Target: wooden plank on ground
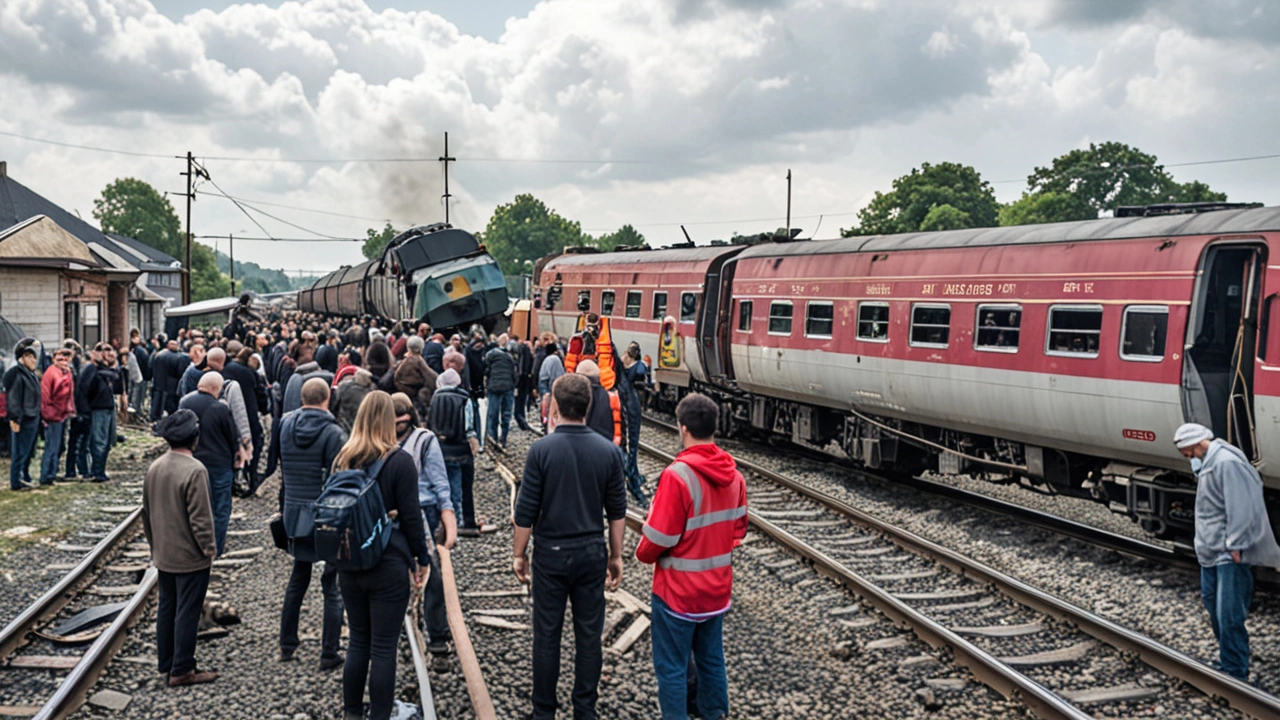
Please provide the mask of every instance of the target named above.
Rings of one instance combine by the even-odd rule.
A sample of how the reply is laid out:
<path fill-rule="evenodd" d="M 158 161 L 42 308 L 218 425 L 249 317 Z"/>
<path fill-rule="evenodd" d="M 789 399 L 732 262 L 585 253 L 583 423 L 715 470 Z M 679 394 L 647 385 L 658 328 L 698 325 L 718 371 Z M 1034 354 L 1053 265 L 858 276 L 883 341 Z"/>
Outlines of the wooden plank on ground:
<path fill-rule="evenodd" d="M 445 597 L 448 619 L 457 657 L 462 668 L 475 717 L 479 720 L 497 720 L 496 712 L 484 682 L 483 675 L 473 646 L 469 638 L 459 598 L 449 550 L 442 546 L 438 546 L 443 588 Z"/>
<path fill-rule="evenodd" d="M 6 667 L 24 669 L 42 669 L 65 670 L 73 668 L 82 660 L 79 656 L 59 655 L 54 656 L 46 655 L 20 655 L 10 659 L 7 663 Z"/>
<path fill-rule="evenodd" d="M 635 644 L 650 626 L 650 622 L 649 618 L 639 614 L 634 620 L 610 648 L 611 651 L 618 654 L 624 654 Z"/>

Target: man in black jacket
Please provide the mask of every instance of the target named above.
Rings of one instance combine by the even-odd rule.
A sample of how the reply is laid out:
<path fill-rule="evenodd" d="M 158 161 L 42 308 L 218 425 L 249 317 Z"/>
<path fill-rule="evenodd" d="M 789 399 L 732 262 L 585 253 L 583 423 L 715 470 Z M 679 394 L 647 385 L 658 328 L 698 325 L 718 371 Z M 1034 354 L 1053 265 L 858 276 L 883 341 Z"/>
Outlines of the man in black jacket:
<path fill-rule="evenodd" d="M 34 372 L 37 362 L 37 352 L 34 343 L 24 345 L 20 342 L 14 353 L 17 357 L 17 362 L 5 372 L 2 382 L 6 397 L 7 418 L 9 423 L 11 446 L 10 484 L 12 490 L 26 490 L 34 486 L 29 473 L 29 466 L 34 450 L 40 427 L 41 407 L 41 384 Z"/>
<path fill-rule="evenodd" d="M 259 379 L 258 373 L 246 365 L 232 359 L 220 370 L 226 379 L 235 381 L 239 385 L 249 423 L 251 437 L 253 444 L 250 461 L 247 465 L 249 477 L 249 492 L 255 493 L 261 482 L 258 472 L 258 464 L 264 445 L 264 433 L 261 421 L 261 415 L 267 408 L 267 398 L 265 388 Z"/>
<path fill-rule="evenodd" d="M 306 380 L 301 389 L 301 408 L 283 417 L 280 435 L 282 483 L 281 492 L 282 514 L 295 563 L 284 596 L 280 633 L 280 661 L 292 661 L 299 644 L 298 629 L 301 606 L 311 579 L 313 563 L 318 561 L 310 532 L 313 504 L 322 491 L 330 467 L 346 439 L 336 419 L 327 410 L 330 392 L 328 383 L 322 377 Z M 343 606 L 338 586 L 336 566 L 326 562 L 321 578 L 324 607 L 320 669 L 327 670 L 343 666 L 344 658 L 339 652 L 339 639 L 343 618 Z"/>
<path fill-rule="evenodd" d="M 514 572 L 521 583 L 530 583 L 530 568 L 526 553 L 530 535 L 536 536 L 532 578 L 533 626 L 533 719 L 556 717 L 556 688 L 559 676 L 561 635 L 566 601 L 572 601 L 575 642 L 575 680 L 572 698 L 574 718 L 594 718 L 602 660 L 601 639 L 605 608 L 604 591 L 616 589 L 622 578 L 622 554 L 625 520 L 624 457 L 618 448 L 583 425 L 591 395 L 589 381 L 580 375 L 565 375 L 554 383 L 551 414 L 555 432 L 535 442 L 528 452 L 514 516 Z M 608 518 L 608 550 L 605 545 L 605 524 L 601 516 Z"/>
<path fill-rule="evenodd" d="M 531 431 L 526 417 L 535 383 L 534 367 L 535 359 L 528 342 L 522 340 L 517 336 L 513 336 L 512 340 L 518 344 L 516 359 L 517 371 L 517 381 L 514 414 L 517 424 L 523 431 Z"/>
<path fill-rule="evenodd" d="M 86 363 L 80 375 L 77 393 L 83 392 L 84 410 L 90 419 L 90 432 L 88 445 L 90 460 L 90 482 L 105 482 L 108 478 L 106 471 L 106 463 L 109 450 L 115 439 L 114 423 L 116 407 L 114 387 L 119 378 L 117 373 L 106 361 L 110 344 L 100 342 L 95 348 L 95 356 L 92 362 Z M 77 396 L 77 413 L 81 412 L 81 397 Z"/>
<path fill-rule="evenodd" d="M 514 405 L 514 393 L 517 383 L 517 367 L 515 358 L 508 348 L 508 336 L 504 333 L 498 337 L 498 344 L 484 356 L 484 369 L 485 393 L 488 401 L 486 423 L 486 443 L 492 443 L 500 452 L 506 443 Z"/>
<path fill-rule="evenodd" d="M 211 370 L 201 376 L 197 384 L 197 392 L 183 398 L 179 407 L 192 410 L 197 416 L 201 433 L 193 455 L 204 465 L 208 474 L 216 537 L 217 555 L 222 556 L 231 512 L 234 460 L 240 445 L 238 432 L 230 408 L 218 400 L 224 381 L 220 373 Z"/>
<path fill-rule="evenodd" d="M 189 361 L 185 354 L 181 354 L 178 340 L 166 340 L 165 347 L 154 356 L 151 366 L 153 380 L 152 387 L 152 400 L 151 417 L 154 422 L 167 414 L 171 414 L 177 409 L 178 397 L 177 393 L 178 383 Z"/>

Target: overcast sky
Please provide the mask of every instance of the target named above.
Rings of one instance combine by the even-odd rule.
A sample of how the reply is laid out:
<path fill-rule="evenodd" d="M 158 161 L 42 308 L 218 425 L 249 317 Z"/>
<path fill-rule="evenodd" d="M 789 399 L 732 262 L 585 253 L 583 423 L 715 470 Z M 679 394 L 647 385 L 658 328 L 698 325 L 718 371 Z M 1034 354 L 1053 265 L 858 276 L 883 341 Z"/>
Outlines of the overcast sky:
<path fill-rule="evenodd" d="M 352 237 L 387 218 L 400 227 L 443 220 L 441 169 L 436 162 L 371 163 L 364 158 L 437 158 L 449 131 L 453 224 L 481 230 L 495 206 L 528 191 L 595 234 L 632 222 L 655 246 L 681 240 L 681 222 L 699 242 L 783 225 L 786 169 L 794 170 L 793 225 L 834 237 L 875 192 L 922 162 L 956 161 L 976 166 L 1004 202 L 1018 198 L 1032 169 L 1073 148 L 1110 139 L 1132 144 L 1172 164 L 1279 153 L 1280 3 L 1257 0 L 969 0 L 949 2 L 898 0 L 443 0 L 436 2 L 337 0 L 251 4 L 166 0 L 161 11 L 145 0 L 0 0 L 0 132 L 171 157 L 193 150 L 222 191 L 247 200 L 280 219 L 253 215 L 275 237 L 326 235 Z M 18 181 L 89 219 L 94 197 L 115 177 L 136 176 L 168 192 L 182 190 L 181 161 L 44 145 L 0 134 L 0 157 Z M 1171 168 L 1178 180 L 1201 179 L 1235 199 L 1280 204 L 1274 159 Z M 237 242 L 236 257 L 275 268 L 325 270 L 361 259 L 355 243 L 274 243 Z M 192 215 L 195 234 L 264 233 L 225 199 L 201 194 Z"/>

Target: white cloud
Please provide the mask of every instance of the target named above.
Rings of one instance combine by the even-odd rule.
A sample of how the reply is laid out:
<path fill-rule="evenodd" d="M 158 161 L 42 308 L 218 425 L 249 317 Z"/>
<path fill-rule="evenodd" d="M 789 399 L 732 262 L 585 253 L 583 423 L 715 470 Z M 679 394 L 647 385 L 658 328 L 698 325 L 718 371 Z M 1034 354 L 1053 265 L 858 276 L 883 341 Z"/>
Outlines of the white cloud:
<path fill-rule="evenodd" d="M 973 164 L 991 180 L 1018 178 L 1086 139 L 1127 141 L 1168 161 L 1269 152 L 1267 119 L 1280 109 L 1271 81 L 1279 57 L 1271 8 L 1241 0 L 1215 12 L 1192 2 L 1115 4 L 997 0 L 924 4 L 877 1 L 723 0 L 703 4 L 678 0 L 546 0 L 510 23 L 497 43 L 460 34 L 447 18 L 429 12 L 371 11 L 362 0 L 317 0 L 200 11 L 174 23 L 142 0 L 10 0 L 0 5 L 0 129 L 69 142 L 168 153 L 262 158 L 262 162 L 207 161 L 218 183 L 236 195 L 403 222 L 439 220 L 443 176 L 437 164 L 322 164 L 267 162 L 279 158 L 437 157 L 444 130 L 450 130 L 455 221 L 475 227 L 518 192 L 533 192 L 592 229 L 632 223 L 666 241 L 680 238 L 676 221 L 759 218 L 764 207 L 781 218 L 781 175 L 796 168 L 796 205 L 818 213 L 851 212 L 895 177 L 924 161 L 957 160 Z M 0 137 L 0 148 L 16 178 L 85 214 L 100 188 L 119 175 L 137 175 L 164 189 L 177 189 L 176 164 L 32 145 Z M 257 261 L 325 267 L 359 258 L 355 248 L 326 245 L 314 252 L 266 245 L 244 251 Z M 1208 165 L 1195 173 L 1244 199 L 1277 200 L 1260 167 L 1227 172 Z M 253 226 L 225 202 L 202 198 L 194 211 L 197 233 L 223 233 Z M 275 209 L 272 213 L 331 234 L 360 234 L 372 223 Z M 596 159 L 591 165 L 482 162 L 493 158 Z M 723 235 L 778 226 L 774 221 L 700 226 Z M 853 220 L 824 218 L 822 235 Z M 997 186 L 1002 197 L 1018 195 L 1017 183 Z M 274 233 L 299 232 L 263 219 Z"/>

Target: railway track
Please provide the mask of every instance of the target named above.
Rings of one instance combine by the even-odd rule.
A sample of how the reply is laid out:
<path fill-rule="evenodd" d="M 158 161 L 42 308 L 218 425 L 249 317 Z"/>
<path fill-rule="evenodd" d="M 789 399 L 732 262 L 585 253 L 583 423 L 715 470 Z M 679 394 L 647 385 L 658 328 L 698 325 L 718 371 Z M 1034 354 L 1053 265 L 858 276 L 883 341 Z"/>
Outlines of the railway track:
<path fill-rule="evenodd" d="M 142 558 L 150 554 L 145 545 L 132 544 L 141 536 L 141 506 L 104 508 L 104 510 L 125 516 L 93 546 L 82 548 L 64 543 L 59 545 L 60 550 L 85 552 L 79 561 L 65 568 L 65 574 L 0 631 L 0 670 L 9 688 L 38 686 L 48 699 L 40 705 L 13 703 L 0 706 L 0 715 L 50 720 L 67 717 L 83 703 L 88 692 L 124 642 L 128 629 L 136 623 L 156 588 L 157 575 Z M 59 632 L 54 623 L 65 615 L 64 610 L 73 610 L 109 606 L 100 623 L 86 628 Z M 54 676 L 65 671 L 66 675 L 59 681 Z M 86 643 L 91 643 L 86 651 L 77 650 Z"/>
<path fill-rule="evenodd" d="M 1260 718 L 1280 717 L 1280 699 L 1210 668 L 1192 658 L 1093 613 L 1060 600 L 992 568 L 883 521 L 785 475 L 739 459 L 739 467 L 748 478 L 751 526 L 870 603 L 900 627 L 907 628 L 929 645 L 943 649 L 981 681 L 1007 697 L 1024 702 L 1036 715 L 1046 718 L 1089 718 L 1083 707 L 1109 702 L 1149 703 L 1185 683 L 1247 715 Z M 1076 687 L 1062 688 L 1046 669 L 1070 663 L 1105 669 L 1112 677 L 1105 683 L 1085 683 L 1085 672 Z M 1006 609 L 1005 622 L 982 625 L 962 619 L 987 616 Z M 672 454 L 641 442 L 641 451 L 667 464 Z M 1152 681 L 1151 669 L 1166 676 L 1166 681 Z M 798 561 L 780 558 L 779 566 Z M 854 619 L 853 626 L 869 619 Z"/>

